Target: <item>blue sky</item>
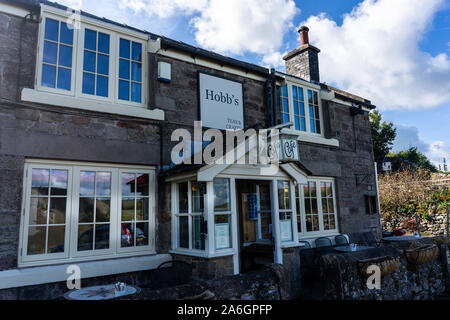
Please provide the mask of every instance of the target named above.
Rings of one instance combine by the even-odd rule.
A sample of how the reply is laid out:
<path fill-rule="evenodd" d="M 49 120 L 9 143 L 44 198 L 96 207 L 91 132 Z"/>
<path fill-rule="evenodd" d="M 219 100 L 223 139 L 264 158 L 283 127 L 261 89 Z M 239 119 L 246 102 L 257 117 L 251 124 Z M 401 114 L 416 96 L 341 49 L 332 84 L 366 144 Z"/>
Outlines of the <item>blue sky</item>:
<path fill-rule="evenodd" d="M 101 0 L 94 1 L 80 0 L 58 0 L 63 4 L 101 16 L 239 59 L 284 71 L 283 55 L 299 46 L 297 28 L 305 23 L 310 29 L 310 42 L 321 50 L 319 61 L 322 81 L 370 100 L 378 107 L 385 119 L 394 123 L 399 133 L 394 145 L 395 152 L 415 145 L 435 163 L 440 163 L 445 156 L 450 163 L 450 0 L 317 0 L 313 1 L 291 0 Z"/>

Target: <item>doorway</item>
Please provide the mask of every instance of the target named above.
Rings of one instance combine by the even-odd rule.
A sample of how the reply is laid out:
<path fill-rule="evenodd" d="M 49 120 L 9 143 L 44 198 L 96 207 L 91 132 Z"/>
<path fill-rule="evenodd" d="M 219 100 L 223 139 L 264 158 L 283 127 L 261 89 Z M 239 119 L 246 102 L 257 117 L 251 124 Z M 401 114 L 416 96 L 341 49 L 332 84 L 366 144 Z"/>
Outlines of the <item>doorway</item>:
<path fill-rule="evenodd" d="M 274 250 L 272 232 L 272 218 L 271 195 L 271 181 L 245 180 L 236 180 L 237 201 L 239 228 L 239 249 L 240 271 L 245 272 L 257 269 L 267 264 L 273 263 L 274 259 Z"/>

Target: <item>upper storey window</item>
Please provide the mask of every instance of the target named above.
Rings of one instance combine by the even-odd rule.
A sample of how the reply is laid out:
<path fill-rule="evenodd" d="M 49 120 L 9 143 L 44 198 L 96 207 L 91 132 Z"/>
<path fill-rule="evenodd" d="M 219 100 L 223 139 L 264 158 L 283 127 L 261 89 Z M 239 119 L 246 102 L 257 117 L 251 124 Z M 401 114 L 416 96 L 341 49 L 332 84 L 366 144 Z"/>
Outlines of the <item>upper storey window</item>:
<path fill-rule="evenodd" d="M 146 97 L 143 80 L 145 76 L 144 72 L 146 65 L 146 37 L 132 34 L 132 36 L 123 34 L 117 29 L 109 29 L 107 25 L 82 21 L 79 29 L 73 29 L 68 23 L 67 18 L 49 13 L 45 13 L 41 27 L 37 76 L 37 89 L 50 92 L 122 105 L 145 107 Z"/>
<path fill-rule="evenodd" d="M 316 134 L 322 134 L 321 115 L 321 111 L 318 96 L 318 92 L 314 90 L 295 85 L 288 84 L 280 87 L 280 107 L 281 123 L 293 122 L 291 129 L 301 132 L 304 132 Z"/>

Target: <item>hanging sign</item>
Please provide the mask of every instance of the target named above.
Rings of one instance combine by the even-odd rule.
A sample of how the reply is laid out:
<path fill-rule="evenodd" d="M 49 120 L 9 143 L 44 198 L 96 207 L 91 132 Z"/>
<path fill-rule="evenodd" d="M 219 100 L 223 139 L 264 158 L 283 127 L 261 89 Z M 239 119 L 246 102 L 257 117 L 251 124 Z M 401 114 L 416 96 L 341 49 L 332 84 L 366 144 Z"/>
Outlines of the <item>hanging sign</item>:
<path fill-rule="evenodd" d="M 244 120 L 243 87 L 242 83 L 200 72 L 198 73 L 199 89 L 199 93 L 200 119 L 204 127 L 228 130 L 238 130 L 244 128 Z"/>

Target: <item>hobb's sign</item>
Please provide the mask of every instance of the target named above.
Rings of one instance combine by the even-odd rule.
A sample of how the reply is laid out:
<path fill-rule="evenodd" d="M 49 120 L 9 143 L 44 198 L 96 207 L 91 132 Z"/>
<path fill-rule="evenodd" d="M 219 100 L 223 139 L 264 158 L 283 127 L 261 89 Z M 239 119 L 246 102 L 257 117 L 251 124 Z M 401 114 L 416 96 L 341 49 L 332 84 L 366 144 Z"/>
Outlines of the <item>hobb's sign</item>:
<path fill-rule="evenodd" d="M 199 92 L 200 118 L 204 127 L 231 130 L 238 130 L 244 128 L 243 89 L 242 83 L 222 78 L 199 72 Z"/>

